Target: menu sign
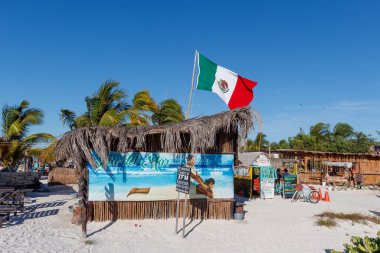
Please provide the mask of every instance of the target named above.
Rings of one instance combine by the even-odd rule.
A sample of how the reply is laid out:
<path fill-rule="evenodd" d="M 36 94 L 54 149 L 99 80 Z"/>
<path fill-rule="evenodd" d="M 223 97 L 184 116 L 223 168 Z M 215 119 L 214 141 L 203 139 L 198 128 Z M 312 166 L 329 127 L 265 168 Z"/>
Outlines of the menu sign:
<path fill-rule="evenodd" d="M 260 183 L 261 189 L 260 193 L 260 197 L 263 199 L 273 199 L 274 197 L 274 179 L 262 179 Z"/>
<path fill-rule="evenodd" d="M 189 167 L 181 167 L 183 166 L 179 167 L 177 172 L 176 191 L 188 194 L 189 194 L 190 184 L 190 176 L 191 168 Z"/>
<path fill-rule="evenodd" d="M 284 178 L 284 183 L 283 194 L 284 198 L 292 198 L 292 197 L 296 191 L 297 179 L 297 175 L 285 175 Z"/>

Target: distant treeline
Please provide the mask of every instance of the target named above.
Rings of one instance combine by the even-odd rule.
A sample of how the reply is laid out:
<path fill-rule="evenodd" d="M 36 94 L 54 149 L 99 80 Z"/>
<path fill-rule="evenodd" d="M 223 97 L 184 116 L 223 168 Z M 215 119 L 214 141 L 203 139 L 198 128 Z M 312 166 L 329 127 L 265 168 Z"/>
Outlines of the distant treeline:
<path fill-rule="evenodd" d="M 361 153 L 374 152 L 373 147 L 380 144 L 380 142 L 370 135 L 354 130 L 352 126 L 346 123 L 338 123 L 331 129 L 330 124 L 320 122 L 310 127 L 308 134 L 301 128 L 298 134 L 287 139 L 283 139 L 278 142 L 269 142 L 266 135 L 263 133 L 259 133 L 254 140 L 248 139 L 244 147 L 244 151 L 259 151 L 268 150 L 285 149 L 306 150 L 330 152 L 357 153 Z M 380 135 L 380 131 L 376 133 Z"/>

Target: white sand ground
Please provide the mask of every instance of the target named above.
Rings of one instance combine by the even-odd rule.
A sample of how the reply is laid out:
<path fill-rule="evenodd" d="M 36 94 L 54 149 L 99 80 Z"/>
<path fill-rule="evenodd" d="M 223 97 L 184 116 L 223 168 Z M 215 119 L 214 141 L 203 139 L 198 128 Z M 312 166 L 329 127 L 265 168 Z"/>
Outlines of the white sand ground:
<path fill-rule="evenodd" d="M 67 208 L 77 200 L 70 199 L 69 192 L 62 187 L 53 187 L 51 193 L 33 193 L 35 202 L 28 205 L 26 212 L 13 219 L 0 230 L 0 252 L 153 252 L 219 252 L 325 252 L 329 248 L 342 249 L 342 244 L 349 241 L 350 235 L 369 235 L 374 236 L 380 229 L 380 225 L 354 225 L 348 222 L 340 222 L 339 226 L 331 229 L 315 225 L 313 215 L 325 211 L 348 212 L 358 212 L 366 214 L 380 215 L 380 191 L 336 191 L 330 193 L 332 201 L 328 203 L 322 202 L 316 205 L 305 203 L 292 203 L 288 200 L 277 198 L 273 200 L 264 200 L 258 199 L 247 202 L 245 208 L 247 212 L 244 221 L 208 220 L 204 221 L 194 220 L 187 227 L 188 234 L 185 239 L 174 233 L 175 220 L 136 220 L 96 223 L 90 223 L 88 227 L 90 235 L 88 239 L 92 244 L 86 244 L 80 239 L 81 233 L 80 227 L 70 223 L 71 215 Z M 134 226 L 139 223 L 141 227 Z"/>

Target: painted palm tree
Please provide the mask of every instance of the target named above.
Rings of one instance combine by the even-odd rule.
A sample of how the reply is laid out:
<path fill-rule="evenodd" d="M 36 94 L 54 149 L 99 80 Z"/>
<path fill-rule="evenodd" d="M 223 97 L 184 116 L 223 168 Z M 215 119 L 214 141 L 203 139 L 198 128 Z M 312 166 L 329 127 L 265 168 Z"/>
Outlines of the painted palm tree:
<path fill-rule="evenodd" d="M 184 115 L 182 109 L 182 108 L 175 99 L 167 99 L 163 101 L 162 101 L 159 106 L 157 112 L 152 115 L 152 120 L 154 124 L 158 125 L 162 125 L 171 123 L 180 122 L 184 120 Z"/>
<path fill-rule="evenodd" d="M 74 129 L 87 126 L 111 126 L 120 125 L 124 123 L 128 112 L 129 106 L 125 101 L 126 95 L 122 90 L 118 88 L 120 82 L 109 80 L 104 83 L 92 97 L 86 97 L 85 99 L 87 111 L 78 117 L 75 112 L 67 109 L 61 109 L 60 118 L 64 125 L 68 126 L 70 129 Z"/>
<path fill-rule="evenodd" d="M 148 90 L 142 90 L 135 94 L 135 95 L 132 101 L 132 103 L 131 107 L 128 111 L 129 119 L 129 124 L 127 125 L 150 125 L 151 117 L 152 114 L 157 113 L 157 112 L 159 108 L 157 104 L 150 94 Z"/>
<path fill-rule="evenodd" d="M 13 171 L 21 161 L 36 144 L 53 141 L 55 137 L 46 133 L 39 133 L 28 135 L 29 129 L 31 126 L 40 125 L 43 119 L 43 114 L 41 110 L 37 108 L 29 108 L 29 101 L 23 100 L 19 105 L 13 106 L 5 105 L 2 110 L 1 135 L 2 133 L 1 139 L 6 145 L 6 149 L 2 156 L 2 162 Z"/>

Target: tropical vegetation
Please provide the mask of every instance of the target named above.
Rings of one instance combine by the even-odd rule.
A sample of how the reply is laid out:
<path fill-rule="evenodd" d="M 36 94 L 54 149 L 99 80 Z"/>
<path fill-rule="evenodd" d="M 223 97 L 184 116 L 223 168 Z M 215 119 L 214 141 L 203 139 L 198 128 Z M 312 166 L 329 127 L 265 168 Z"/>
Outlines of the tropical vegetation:
<path fill-rule="evenodd" d="M 36 144 L 51 142 L 56 140 L 55 137 L 47 133 L 37 133 L 28 135 L 30 127 L 39 125 L 42 123 L 44 115 L 40 109 L 31 107 L 28 101 L 24 100 L 18 105 L 10 106 L 5 104 L 2 109 L 1 122 L 1 130 L 0 141 L 2 144 L 2 149 L 1 162 L 10 170 L 15 170 L 25 157 L 33 153 L 37 153 L 41 154 L 45 152 L 43 149 L 34 148 Z"/>
<path fill-rule="evenodd" d="M 272 149 L 273 150 L 282 149 L 308 150 L 329 152 L 358 153 L 364 153 L 369 152 L 372 147 L 380 144 L 371 136 L 359 131 L 355 131 L 353 127 L 346 123 L 338 123 L 331 129 L 330 124 L 320 122 L 310 127 L 308 134 L 301 128 L 298 134 L 287 139 L 283 139 L 278 142 L 274 142 L 270 143 L 266 138 L 267 137 L 264 133 L 259 133 L 254 140 L 249 139 L 246 143 L 244 149 L 246 151 L 260 151 Z"/>
<path fill-rule="evenodd" d="M 339 251 L 332 249 L 329 251 L 332 253 L 380 253 L 380 232 L 379 230 L 376 237 L 372 237 L 366 236 L 362 237 L 356 236 L 352 236 L 350 242 L 352 243 L 348 244 L 348 243 L 343 245 L 345 249 L 343 250 L 345 251 Z"/>
<path fill-rule="evenodd" d="M 128 103 L 126 93 L 119 88 L 119 82 L 109 80 L 102 84 L 101 86 L 93 96 L 85 98 L 86 106 L 86 111 L 79 116 L 74 112 L 68 109 L 62 109 L 60 113 L 60 118 L 63 124 L 72 129 L 89 126 L 106 126 L 129 125 L 134 126 L 139 125 L 146 126 L 154 124 L 159 125 L 182 121 L 184 118 L 182 108 L 175 99 L 166 99 L 159 104 L 153 99 L 148 90 L 142 90 L 136 93 L 130 103 Z"/>
<path fill-rule="evenodd" d="M 74 129 L 87 126 L 111 126 L 123 124 L 126 118 L 129 105 L 125 102 L 126 94 L 122 90 L 118 88 L 119 83 L 115 81 L 109 80 L 102 85 L 93 96 L 89 96 L 85 97 L 86 109 L 87 109 L 83 114 L 79 115 L 68 109 L 61 109 L 60 118 L 64 125 L 68 126 L 70 129 Z"/>

